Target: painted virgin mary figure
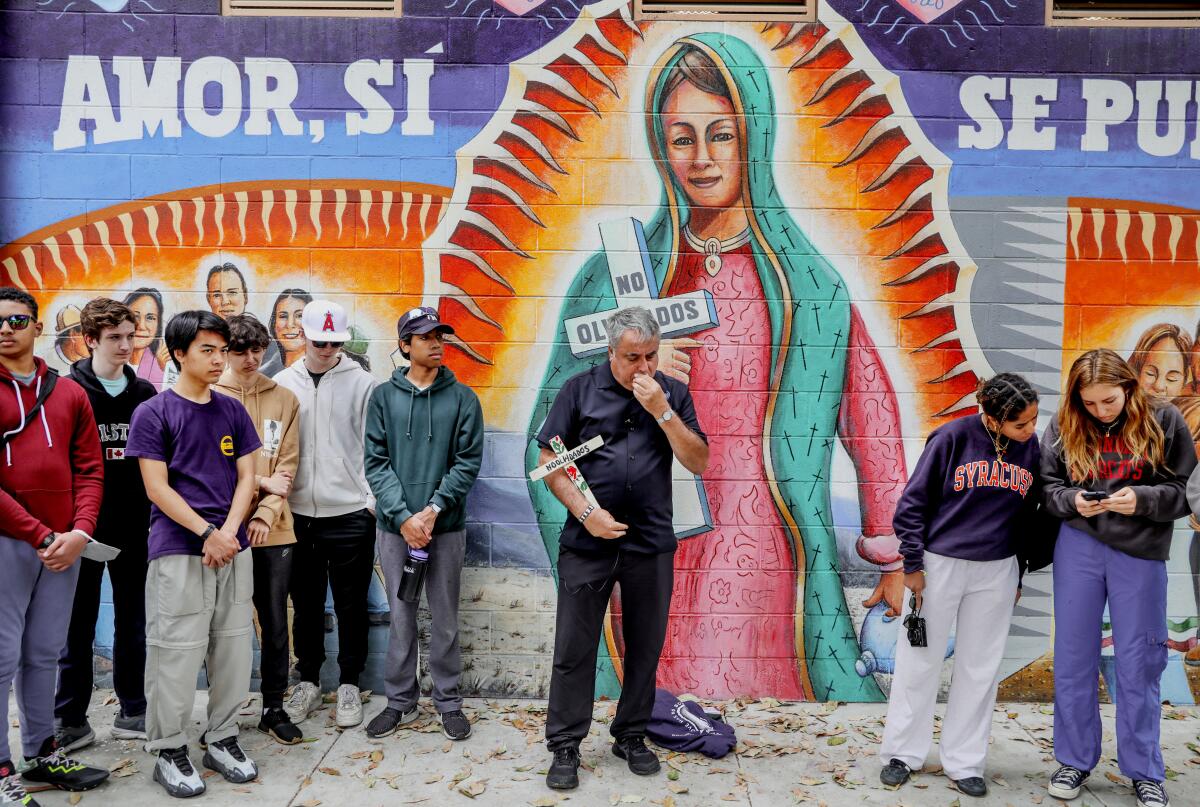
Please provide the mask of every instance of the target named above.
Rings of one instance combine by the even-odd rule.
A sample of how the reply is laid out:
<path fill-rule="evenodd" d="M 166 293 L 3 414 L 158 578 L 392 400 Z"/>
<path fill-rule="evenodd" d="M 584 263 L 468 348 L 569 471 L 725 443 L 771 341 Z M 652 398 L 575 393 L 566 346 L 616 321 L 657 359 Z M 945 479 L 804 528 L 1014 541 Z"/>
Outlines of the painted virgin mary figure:
<path fill-rule="evenodd" d="M 703 478 L 713 529 L 681 541 L 675 557 L 675 588 L 658 681 L 666 689 L 714 698 L 752 696 L 818 700 L 879 700 L 882 695 L 874 678 L 854 672 L 859 646 L 843 588 L 832 510 L 831 466 L 835 442 L 840 439 L 856 469 L 862 530 L 857 554 L 881 569 L 875 592 L 865 604 L 899 610 L 903 593 L 901 562 L 890 519 L 906 478 L 897 405 L 888 376 L 842 278 L 792 218 L 777 192 L 772 166 L 775 128 L 787 122 L 776 118 L 768 73 L 752 47 L 734 37 L 700 33 L 674 42 L 652 72 L 646 95 L 646 137 L 663 185 L 661 206 L 644 227 L 650 260 L 662 297 L 706 289 L 714 298 L 719 324 L 688 339 L 662 341 L 659 369 L 686 380 L 710 443 L 710 465 Z M 566 295 L 559 322 L 616 306 L 605 256 L 599 253 L 585 262 Z M 572 356 L 561 324 L 529 429 L 532 438 L 562 382 L 595 362 Z M 606 640 L 600 648 L 599 693 L 615 695 L 620 675 L 622 620 L 638 616 L 621 612 L 619 591 L 612 602 Z M 556 560 L 563 510 L 540 482 L 529 488 L 550 558 Z M 531 441 L 527 462 L 532 468 L 538 447 Z"/>

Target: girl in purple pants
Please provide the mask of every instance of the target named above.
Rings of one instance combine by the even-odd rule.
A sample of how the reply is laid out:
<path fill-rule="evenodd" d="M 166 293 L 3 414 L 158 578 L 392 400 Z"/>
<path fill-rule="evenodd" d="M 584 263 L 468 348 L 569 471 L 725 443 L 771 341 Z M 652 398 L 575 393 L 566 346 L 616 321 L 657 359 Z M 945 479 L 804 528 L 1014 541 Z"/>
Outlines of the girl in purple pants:
<path fill-rule="evenodd" d="M 1121 771 L 1133 781 L 1139 807 L 1167 807 L 1169 801 L 1163 786 L 1165 770 L 1159 743 L 1160 718 L 1159 681 L 1167 661 L 1166 566 L 1174 521 L 1189 512 L 1184 489 L 1197 460 L 1189 430 L 1176 407 L 1145 395 L 1129 365 L 1111 350 L 1101 349 L 1085 353 L 1072 364 L 1062 405 L 1043 435 L 1041 461 L 1046 509 L 1063 520 L 1055 550 L 1053 568 L 1055 627 L 1054 656 L 1055 700 L 1054 746 L 1059 767 L 1050 780 L 1049 794 L 1060 799 L 1075 798 L 1100 758 L 1102 737 L 1098 690 L 1102 618 L 1108 602 L 1116 660 L 1118 760 Z"/>

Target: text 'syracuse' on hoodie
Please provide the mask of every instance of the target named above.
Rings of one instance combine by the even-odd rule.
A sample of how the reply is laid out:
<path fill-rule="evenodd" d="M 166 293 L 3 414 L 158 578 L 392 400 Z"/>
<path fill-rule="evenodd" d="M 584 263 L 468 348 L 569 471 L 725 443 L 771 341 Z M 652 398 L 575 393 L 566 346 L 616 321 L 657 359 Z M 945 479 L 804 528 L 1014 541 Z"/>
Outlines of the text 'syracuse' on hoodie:
<path fill-rule="evenodd" d="M 0 365 L 0 431 L 13 437 L 0 456 L 0 535 L 36 546 L 50 533 L 79 529 L 90 535 L 94 534 L 103 492 L 103 470 L 100 445 L 90 403 L 83 389 L 69 378 L 60 378 L 38 415 L 26 426 L 21 426 L 34 403 L 49 370 L 44 360 L 35 357 L 36 377 L 29 386 L 19 383 L 6 368 Z"/>

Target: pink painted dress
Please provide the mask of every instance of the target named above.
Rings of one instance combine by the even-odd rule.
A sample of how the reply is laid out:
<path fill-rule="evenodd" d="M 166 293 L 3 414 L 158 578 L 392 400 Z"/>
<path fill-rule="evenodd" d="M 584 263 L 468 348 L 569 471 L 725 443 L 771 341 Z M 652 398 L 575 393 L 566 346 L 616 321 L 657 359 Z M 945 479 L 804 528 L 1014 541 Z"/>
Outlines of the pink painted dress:
<path fill-rule="evenodd" d="M 692 362 L 689 386 L 700 421 L 708 436 L 711 461 L 702 478 L 714 525 L 712 531 L 681 541 L 675 560 L 675 582 L 666 640 L 658 674 L 659 686 L 708 698 L 772 696 L 787 699 L 802 698 L 796 648 L 797 574 L 789 538 L 769 488 L 764 461 L 763 433 L 770 392 L 770 316 L 751 251 L 749 231 L 722 244 L 721 265 L 714 277 L 705 268 L 704 244 L 686 231 L 674 278 L 664 297 L 699 290 L 711 292 L 716 305 L 719 325 L 696 336 L 704 345 L 691 351 Z"/>

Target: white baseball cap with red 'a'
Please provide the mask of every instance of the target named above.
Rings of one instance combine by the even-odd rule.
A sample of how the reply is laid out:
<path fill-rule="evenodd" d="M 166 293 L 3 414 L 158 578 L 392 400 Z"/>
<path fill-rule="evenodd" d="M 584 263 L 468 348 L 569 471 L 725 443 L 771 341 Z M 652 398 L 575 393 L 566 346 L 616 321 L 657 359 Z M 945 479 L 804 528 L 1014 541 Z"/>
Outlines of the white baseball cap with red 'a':
<path fill-rule="evenodd" d="M 305 304 L 302 315 L 302 324 L 305 336 L 309 341 L 328 342 L 346 342 L 351 338 L 345 309 L 340 305 L 331 301 L 317 299 Z"/>

